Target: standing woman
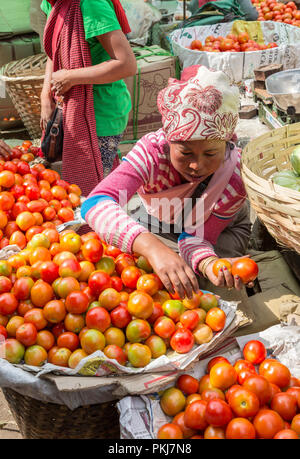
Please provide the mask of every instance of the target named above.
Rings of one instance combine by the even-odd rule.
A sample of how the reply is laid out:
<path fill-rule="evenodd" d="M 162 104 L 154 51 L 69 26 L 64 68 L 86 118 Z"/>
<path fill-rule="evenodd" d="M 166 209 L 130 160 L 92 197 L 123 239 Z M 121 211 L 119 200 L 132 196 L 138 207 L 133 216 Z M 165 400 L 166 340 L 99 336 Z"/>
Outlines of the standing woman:
<path fill-rule="evenodd" d="M 129 33 L 130 29 L 124 10 L 118 0 L 43 0 L 41 6 L 48 18 L 44 34 L 44 47 L 48 57 L 43 88 L 41 95 L 41 126 L 44 131 L 55 106 L 54 97 L 63 96 L 64 139 L 62 165 L 62 178 L 67 181 L 79 185 L 82 190 L 83 196 L 87 196 L 92 189 L 118 164 L 117 150 L 122 134 L 126 127 L 131 106 L 131 98 L 123 79 L 136 73 L 136 60 L 125 34 Z"/>

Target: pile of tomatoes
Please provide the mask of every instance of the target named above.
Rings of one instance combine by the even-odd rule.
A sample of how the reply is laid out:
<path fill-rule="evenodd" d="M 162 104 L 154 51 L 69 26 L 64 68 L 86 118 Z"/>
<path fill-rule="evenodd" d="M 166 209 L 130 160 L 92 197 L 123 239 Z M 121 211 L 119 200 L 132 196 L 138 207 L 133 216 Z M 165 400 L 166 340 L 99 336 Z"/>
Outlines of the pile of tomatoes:
<path fill-rule="evenodd" d="M 69 229 L 60 233 L 54 228 L 42 227 L 42 231 L 32 235 L 25 249 L 5 260 L 0 260 L 0 337 L 5 340 L 0 349 L 0 355 L 12 363 L 18 363 L 24 360 L 26 364 L 40 366 L 46 361 L 56 365 L 74 368 L 81 359 L 98 350 L 103 351 L 107 357 L 115 359 L 122 365 L 129 364 L 134 367 L 144 367 L 153 359 L 165 354 L 169 348 L 180 353 L 188 353 L 195 344 L 201 344 L 211 340 L 215 332 L 221 331 L 225 325 L 226 315 L 218 306 L 218 300 L 213 294 L 200 292 L 193 295 L 192 299 L 185 298 L 180 300 L 175 293 L 172 298 L 145 258 L 122 253 L 118 248 L 105 244 L 93 231 L 81 236 Z"/>
<path fill-rule="evenodd" d="M 283 3 L 276 0 L 251 0 L 253 4 L 256 8 L 259 14 L 258 19 L 260 21 L 269 21 L 281 22 L 299 27 L 300 25 L 300 10 L 297 9 L 297 5 L 293 2 Z"/>
<path fill-rule="evenodd" d="M 260 340 L 251 340 L 246 343 L 243 350 L 243 357 L 232 364 L 223 356 L 217 356 L 210 360 L 207 365 L 206 374 L 199 380 L 189 374 L 183 374 L 177 379 L 175 387 L 170 387 L 163 392 L 160 401 L 161 408 L 166 415 L 172 417 L 172 421 L 163 425 L 158 431 L 157 438 L 162 439 L 273 439 L 298 439 L 300 435 L 300 380 L 290 374 L 290 370 L 284 365 L 274 358 L 267 358 L 266 348 Z"/>
<path fill-rule="evenodd" d="M 232 34 L 234 33 L 229 34 L 225 37 L 221 36 L 208 36 L 205 40 L 204 44 L 199 40 L 193 40 L 188 48 L 193 50 L 211 52 L 241 52 L 258 51 L 277 47 L 279 46 L 275 43 L 264 44 L 262 46 L 253 40 L 251 40 L 247 32 L 243 32 L 238 35 Z"/>
<path fill-rule="evenodd" d="M 19 148 L 14 148 L 11 154 L 16 155 L 15 151 L 18 150 L 17 156 L 21 154 L 20 158 L 15 156 L 8 160 L 0 159 L 0 249 L 12 244 L 16 244 L 23 250 L 35 234 L 41 233 L 46 228 L 54 228 L 62 223 L 74 220 L 74 209 L 80 205 L 81 190 L 77 185 L 61 180 L 59 173 L 46 167 L 41 163 L 30 166 L 27 162 L 32 160 L 32 146 L 27 153 L 23 153 Z"/>

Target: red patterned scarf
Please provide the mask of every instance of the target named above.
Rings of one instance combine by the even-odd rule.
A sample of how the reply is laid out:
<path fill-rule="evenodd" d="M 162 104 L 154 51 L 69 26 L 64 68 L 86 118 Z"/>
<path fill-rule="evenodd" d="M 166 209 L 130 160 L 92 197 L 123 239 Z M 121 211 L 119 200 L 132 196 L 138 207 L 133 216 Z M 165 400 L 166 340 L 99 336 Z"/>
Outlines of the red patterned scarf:
<path fill-rule="evenodd" d="M 64 96 L 64 134 L 63 157 L 62 176 L 64 180 L 78 185 L 82 190 L 83 196 L 87 196 L 90 192 L 103 178 L 103 171 L 96 130 L 93 96 L 93 85 L 78 85 L 71 88 Z M 64 69 L 73 69 L 87 67 L 92 65 L 90 50 L 88 43 L 85 39 L 83 21 L 80 6 L 80 0 L 54 0 L 49 1 L 53 7 L 45 28 L 44 37 L 44 47 L 47 54 L 53 62 L 53 71 Z M 124 33 L 128 33 L 130 29 L 124 12 L 118 0 L 113 0 L 117 17 Z M 58 35 L 57 43 L 52 43 L 53 35 Z M 61 24 L 59 31 L 56 25 L 57 19 Z M 67 11 L 65 1 L 69 3 Z M 63 22 L 59 20 L 63 14 Z"/>

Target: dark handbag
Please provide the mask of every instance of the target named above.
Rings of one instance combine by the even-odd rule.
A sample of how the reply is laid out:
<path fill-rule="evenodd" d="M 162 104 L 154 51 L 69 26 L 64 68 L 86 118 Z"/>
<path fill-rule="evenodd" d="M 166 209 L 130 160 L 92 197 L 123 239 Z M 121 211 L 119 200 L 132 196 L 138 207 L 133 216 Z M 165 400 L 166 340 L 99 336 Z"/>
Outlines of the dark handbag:
<path fill-rule="evenodd" d="M 63 128 L 63 112 L 61 104 L 57 104 L 55 109 L 49 122 L 48 121 L 44 136 L 41 145 L 41 149 L 46 159 L 49 163 L 53 163 L 62 160 L 63 144 L 63 135 L 64 137 Z"/>

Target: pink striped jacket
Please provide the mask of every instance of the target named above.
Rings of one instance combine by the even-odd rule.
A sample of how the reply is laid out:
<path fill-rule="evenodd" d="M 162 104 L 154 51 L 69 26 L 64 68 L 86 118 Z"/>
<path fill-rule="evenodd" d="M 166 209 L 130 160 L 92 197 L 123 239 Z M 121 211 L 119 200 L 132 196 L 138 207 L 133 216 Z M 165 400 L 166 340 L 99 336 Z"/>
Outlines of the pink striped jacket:
<path fill-rule="evenodd" d="M 82 216 L 93 230 L 97 232 L 106 243 L 119 247 L 123 252 L 131 253 L 134 239 L 142 232 L 148 232 L 146 228 L 129 216 L 127 212 L 122 208 L 136 193 L 156 193 L 181 184 L 181 176 L 172 165 L 170 159 L 168 142 L 162 129 L 147 135 L 140 139 L 123 160 L 121 165 L 96 186 L 82 206 Z M 204 224 L 204 237 L 200 239 L 197 235 L 184 232 L 178 238 L 179 253 L 194 271 L 198 274 L 198 265 L 201 260 L 215 254 L 213 246 L 217 241 L 219 235 L 225 229 L 242 206 L 246 197 L 246 192 L 240 174 L 240 154 L 239 161 L 229 182 L 222 193 L 211 214 Z"/>

